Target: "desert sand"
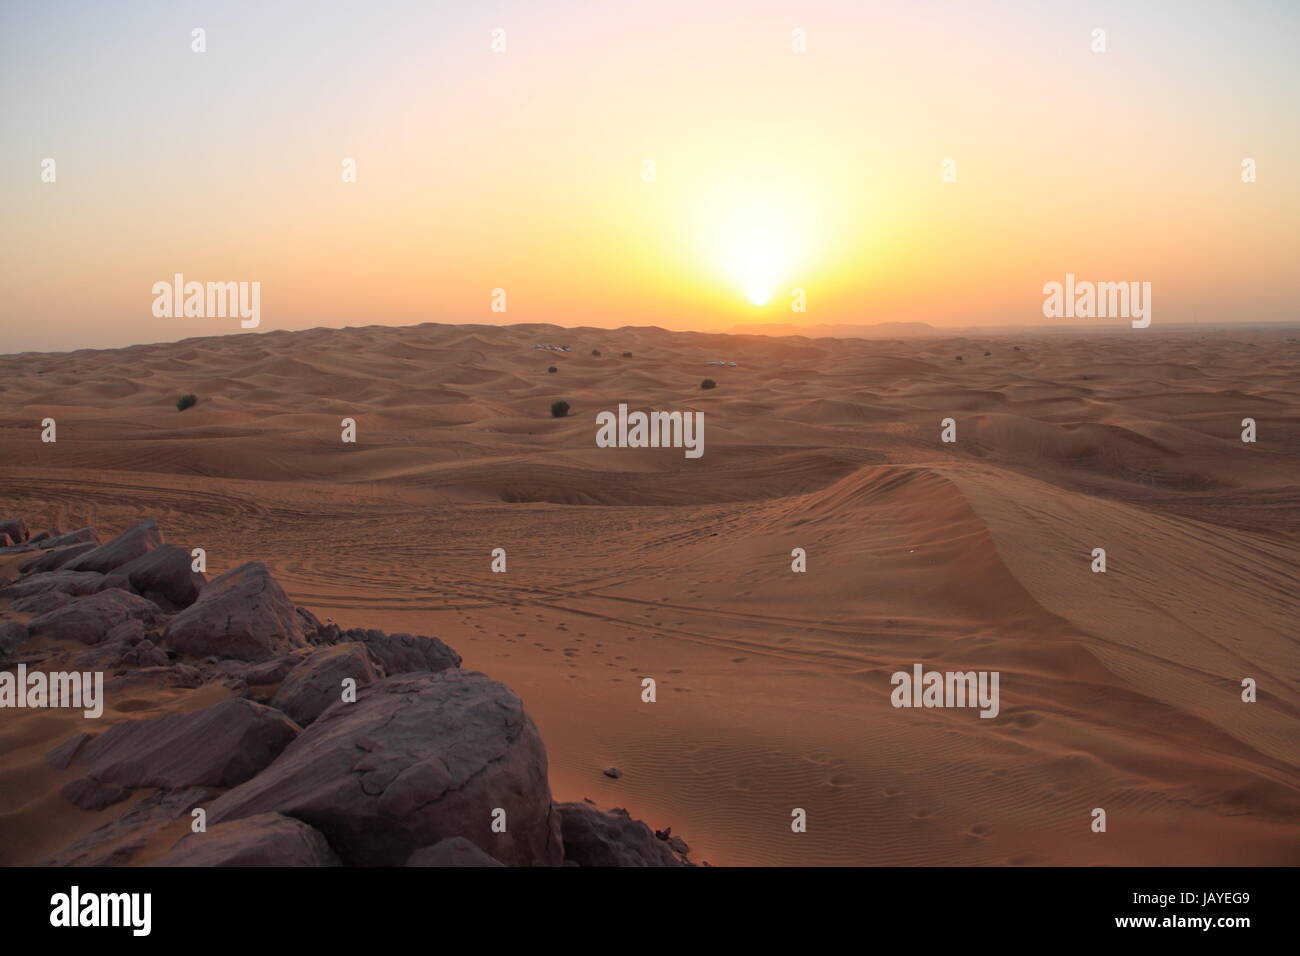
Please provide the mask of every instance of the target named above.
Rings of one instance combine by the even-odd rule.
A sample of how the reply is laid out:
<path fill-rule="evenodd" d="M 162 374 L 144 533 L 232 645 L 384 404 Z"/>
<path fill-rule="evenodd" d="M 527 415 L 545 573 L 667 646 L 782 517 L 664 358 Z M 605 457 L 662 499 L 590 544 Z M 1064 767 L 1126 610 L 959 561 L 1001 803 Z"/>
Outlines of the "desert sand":
<path fill-rule="evenodd" d="M 545 740 L 556 800 L 594 799 L 685 837 L 695 858 L 722 865 L 1300 864 L 1300 332 L 1294 328 L 1001 335 L 868 341 L 535 326 L 425 325 L 231 335 L 112 350 L 0 356 L 0 512 L 63 531 L 93 525 L 104 539 L 154 515 L 173 541 L 206 549 L 210 577 L 248 561 L 265 562 L 295 602 L 340 625 L 435 635 L 520 696 Z M 10 710 L 0 716 L 0 863 L 33 863 L 123 808 L 91 812 L 69 805 L 42 755 L 80 727 L 80 714 Z M 706 454 L 692 461 L 678 449 L 596 448 L 594 416 L 623 402 L 642 410 L 703 411 Z M 892 708 L 890 674 L 913 667 L 1001 672 L 1001 713 Z M 209 707 L 223 691 L 136 688 L 99 722 Z M 807 549 L 807 573 L 791 572 L 791 549 Z M 808 832 L 791 832 L 791 809 L 807 810 Z M 658 681 L 657 702 L 641 702 L 642 677 Z M 341 419 L 356 419 L 357 443 L 340 441 Z M 507 573 L 490 571 L 494 548 L 507 550 Z M 45 417 L 57 420 L 57 443 L 39 439 Z M 1095 807 L 1107 809 L 1107 833 L 1090 830 Z M 1258 702 L 1241 701 L 1243 678 L 1258 682 Z M 956 421 L 957 442 L 939 441 L 943 418 Z M 1257 421 L 1258 442 L 1242 442 L 1242 419 Z M 1107 573 L 1090 569 L 1096 547 L 1107 550 Z M 569 417 L 552 418 L 550 403 L 569 401 Z M 175 400 L 189 392 L 199 404 L 178 413 Z"/>

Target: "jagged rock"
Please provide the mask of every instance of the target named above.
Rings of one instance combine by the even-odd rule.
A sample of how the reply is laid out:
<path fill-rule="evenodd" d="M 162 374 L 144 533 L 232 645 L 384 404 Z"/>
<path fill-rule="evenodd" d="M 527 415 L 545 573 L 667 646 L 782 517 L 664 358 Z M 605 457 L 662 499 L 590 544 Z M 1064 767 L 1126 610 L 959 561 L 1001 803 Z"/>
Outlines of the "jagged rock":
<path fill-rule="evenodd" d="M 92 645 L 101 642 L 113 628 L 133 618 L 149 625 L 155 624 L 159 616 L 156 606 L 140 597 L 118 589 L 112 589 L 76 599 L 67 604 L 33 618 L 29 623 L 29 630 L 34 635 L 44 635 L 56 640 L 75 640 Z"/>
<path fill-rule="evenodd" d="M 632 819 L 626 810 L 617 808 L 607 812 L 583 803 L 561 803 L 556 806 L 561 823 L 566 858 L 582 866 L 644 866 L 667 867 L 688 865 L 675 855 L 664 842 L 656 839 L 650 828 L 643 822 Z"/>
<path fill-rule="evenodd" d="M 82 746 L 88 741 L 92 739 L 92 735 L 82 732 L 78 732 L 45 755 L 48 765 L 57 770 L 66 770 Z"/>
<path fill-rule="evenodd" d="M 173 618 L 163 632 L 164 647 L 197 657 L 211 656 L 257 662 L 267 660 L 292 648 L 305 645 L 301 621 L 288 597 L 263 563 L 250 562 L 226 572 L 205 585 L 197 601 Z"/>
<path fill-rule="evenodd" d="M 300 819 L 323 832 L 345 863 L 356 865 L 402 865 L 415 850 L 461 835 L 509 865 L 559 865 L 562 856 L 557 817 L 552 810 L 544 745 L 517 697 L 507 688 L 481 674 L 451 669 L 436 674 L 388 678 L 360 689 L 357 702 L 331 707 L 297 738 L 272 765 L 250 781 L 229 791 L 212 806 L 208 821 L 219 822 L 275 811 Z M 507 814 L 507 832 L 492 833 L 493 810 L 499 808 Z"/>
<path fill-rule="evenodd" d="M 454 837 L 445 839 L 430 847 L 426 847 L 415 851 L 406 862 L 406 867 L 499 867 L 503 865 L 476 845 L 463 837 Z"/>
<path fill-rule="evenodd" d="M 247 700 L 230 699 L 200 711 L 118 723 L 83 746 L 75 761 L 86 766 L 90 775 L 100 781 L 130 787 L 181 788 L 191 786 L 232 787 L 247 780 L 269 765 L 298 734 L 299 728 L 277 710 Z"/>
<path fill-rule="evenodd" d="M 30 538 L 30 530 L 25 520 L 21 517 L 10 517 L 0 521 L 0 535 L 8 535 L 14 544 L 25 542 Z"/>
<path fill-rule="evenodd" d="M 57 534 L 44 533 L 31 539 L 34 542 L 39 542 L 42 548 L 58 548 L 89 543 L 97 546 L 101 543 L 98 535 L 93 527 L 83 527 L 73 531 Z"/>
<path fill-rule="evenodd" d="M 25 643 L 28 637 L 28 630 L 27 626 L 17 621 L 8 620 L 0 622 L 0 656 L 8 655 Z"/>
<path fill-rule="evenodd" d="M 143 598 L 116 588 L 85 597 L 79 597 L 69 603 L 31 619 L 27 626 L 33 635 L 43 635 L 55 640 L 72 640 L 87 644 L 100 644 L 113 628 L 133 618 L 151 626 L 157 622 L 159 610 Z"/>
<path fill-rule="evenodd" d="M 364 644 L 353 642 L 317 650 L 296 666 L 288 675 L 271 701 L 271 705 L 280 709 L 301 726 L 306 727 L 331 705 L 341 701 L 342 681 L 348 678 L 355 680 L 357 689 L 379 679 Z"/>
<path fill-rule="evenodd" d="M 167 854 L 156 862 L 160 866 L 205 867 L 237 867 L 244 866 L 267 867 L 313 867 L 342 865 L 321 832 L 300 821 L 277 813 L 266 813 L 216 825 L 202 833 L 190 833 L 180 839 Z"/>
<path fill-rule="evenodd" d="M 613 779 L 619 779 L 622 775 L 621 771 L 616 767 L 611 767 L 603 769 L 602 774 Z"/>
<path fill-rule="evenodd" d="M 179 547 L 163 544 L 110 572 L 103 582 L 103 587 L 119 587 L 130 590 L 147 598 L 167 610 L 177 610 L 193 605 L 207 581 L 203 575 L 192 570 L 192 560 L 190 554 Z"/>
<path fill-rule="evenodd" d="M 73 559 L 94 549 L 98 546 L 91 542 L 86 542 L 67 546 L 48 551 L 21 564 L 19 570 L 25 574 L 39 573 L 52 571 L 62 568 Z"/>
<path fill-rule="evenodd" d="M 390 677 L 410 673 L 434 673 L 461 666 L 461 656 L 438 638 L 400 633 L 386 634 L 379 630 L 355 628 L 339 632 L 337 640 L 344 642 L 359 642 L 365 644 L 373 661 L 382 669 L 384 676 Z"/>
<path fill-rule="evenodd" d="M 161 839 L 176 819 L 189 815 L 193 808 L 209 804 L 219 791 L 204 787 L 193 787 L 180 790 L 162 791 L 152 794 L 118 818 L 98 828 L 41 863 L 46 866 L 113 866 L 127 864 L 152 840 Z"/>
<path fill-rule="evenodd" d="M 22 598 L 47 592 L 58 591 L 71 596 L 80 596 L 92 594 L 100 589 L 105 576 L 96 572 L 70 570 L 66 568 L 25 577 L 0 589 L 0 597 L 12 599 Z"/>
<path fill-rule="evenodd" d="M 65 592 L 56 590 L 50 590 L 37 593 L 12 600 L 7 609 L 14 612 L 36 615 L 40 615 L 70 603 L 73 597 Z"/>
<path fill-rule="evenodd" d="M 60 792 L 72 803 L 82 809 L 92 811 L 101 810 L 127 799 L 131 792 L 124 788 L 88 777 L 65 784 Z"/>
<path fill-rule="evenodd" d="M 63 566 L 67 570 L 110 572 L 163 544 L 155 519 L 148 518 L 107 543 L 77 557 Z"/>

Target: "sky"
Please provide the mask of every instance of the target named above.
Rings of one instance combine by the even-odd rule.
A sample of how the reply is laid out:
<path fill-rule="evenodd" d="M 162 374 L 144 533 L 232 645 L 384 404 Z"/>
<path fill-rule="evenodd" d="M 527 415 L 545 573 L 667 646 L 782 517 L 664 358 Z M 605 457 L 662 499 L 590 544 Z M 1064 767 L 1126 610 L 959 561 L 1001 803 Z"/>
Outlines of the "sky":
<path fill-rule="evenodd" d="M 1153 323 L 1296 320 L 1300 289 L 1300 2 L 1085 3 L 610 0 L 606 2 L 67 2 L 0 2 L 0 352 L 105 347 L 242 331 L 237 318 L 155 315 L 155 282 L 260 282 L 258 331 L 420 322 L 519 323 L 724 330 L 738 324 L 918 321 L 940 326 L 1061 324 L 1043 317 L 1044 284 L 1065 279 L 1151 282 Z M 194 52 L 194 29 L 205 30 L 206 51 Z M 1254 160 L 1255 182 L 1242 182 L 1245 159 Z M 342 177 L 345 159 L 355 160 L 355 182 Z"/>

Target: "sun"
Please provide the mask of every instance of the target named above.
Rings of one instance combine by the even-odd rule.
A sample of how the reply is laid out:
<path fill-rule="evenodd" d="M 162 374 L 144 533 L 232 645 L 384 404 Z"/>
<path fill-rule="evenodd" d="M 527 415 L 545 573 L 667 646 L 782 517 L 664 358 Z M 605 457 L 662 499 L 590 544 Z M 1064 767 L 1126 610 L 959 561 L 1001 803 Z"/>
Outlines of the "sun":
<path fill-rule="evenodd" d="M 753 307 L 765 307 L 786 283 L 798 284 L 795 279 L 808 260 L 810 251 L 809 211 L 804 198 L 781 183 L 747 180 L 727 183 L 712 190 L 700 210 L 700 233 L 706 255 L 719 278 Z"/>

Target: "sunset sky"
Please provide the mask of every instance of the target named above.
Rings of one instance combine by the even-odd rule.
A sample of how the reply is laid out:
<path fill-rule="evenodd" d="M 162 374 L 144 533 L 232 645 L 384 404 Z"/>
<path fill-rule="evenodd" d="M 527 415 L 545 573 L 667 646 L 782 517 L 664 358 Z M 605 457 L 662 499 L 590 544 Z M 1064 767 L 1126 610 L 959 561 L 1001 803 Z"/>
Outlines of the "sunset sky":
<path fill-rule="evenodd" d="M 154 317 L 151 285 L 181 272 L 187 279 L 262 283 L 262 330 L 431 321 L 726 329 L 738 323 L 925 321 L 937 325 L 1044 324 L 1042 284 L 1065 277 L 1152 282 L 1154 322 L 1296 320 L 1300 289 L 1300 3 L 673 2 L 369 3 L 5 2 L 0 15 L 0 282 L 3 290 L 0 352 L 109 346 L 240 331 L 236 319 Z M 491 312 L 492 289 L 506 289 L 508 312 Z M 191 52 L 193 28 L 206 29 L 207 53 Z M 1259 181 L 1241 182 L 1241 161 L 1255 159 Z M 793 288 L 806 290 L 807 312 L 790 311 Z M 791 52 L 793 29 L 806 30 L 807 53 Z M 357 160 L 357 182 L 340 180 L 344 158 Z M 56 160 L 57 181 L 41 182 L 43 159 Z M 1096 27 L 1106 30 L 1106 53 L 1090 50 Z M 491 51 L 493 28 L 505 30 L 506 52 Z M 955 159 L 956 182 L 941 181 L 943 159 Z"/>

